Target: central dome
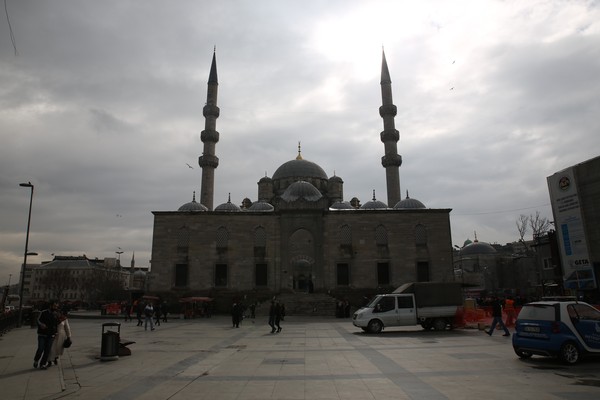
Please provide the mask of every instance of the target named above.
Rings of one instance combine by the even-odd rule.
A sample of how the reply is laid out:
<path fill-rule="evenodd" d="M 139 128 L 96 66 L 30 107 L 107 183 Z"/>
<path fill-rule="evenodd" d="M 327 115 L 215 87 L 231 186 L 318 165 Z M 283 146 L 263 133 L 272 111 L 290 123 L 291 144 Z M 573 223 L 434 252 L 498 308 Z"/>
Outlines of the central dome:
<path fill-rule="evenodd" d="M 295 178 L 296 180 L 300 178 L 313 178 L 328 179 L 328 177 L 324 170 L 316 163 L 302 159 L 294 159 L 282 164 L 275 172 L 271 178 L 274 180 L 289 178 Z"/>

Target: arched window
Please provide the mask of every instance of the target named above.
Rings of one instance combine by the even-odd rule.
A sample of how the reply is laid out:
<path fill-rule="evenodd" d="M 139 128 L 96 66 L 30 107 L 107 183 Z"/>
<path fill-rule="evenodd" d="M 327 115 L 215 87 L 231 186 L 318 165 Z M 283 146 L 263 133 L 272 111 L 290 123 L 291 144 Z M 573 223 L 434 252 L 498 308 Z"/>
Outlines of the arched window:
<path fill-rule="evenodd" d="M 426 246 L 427 244 L 427 230 L 425 226 L 421 224 L 418 224 L 415 228 L 415 244 L 418 246 Z"/>
<path fill-rule="evenodd" d="M 255 229 L 254 234 L 254 246 L 257 247 L 266 247 L 266 231 L 264 227 L 260 226 L 259 226 Z"/>
<path fill-rule="evenodd" d="M 216 240 L 216 244 L 217 248 L 227 248 L 228 246 L 229 234 L 226 228 L 224 227 L 220 227 L 217 229 Z"/>
<path fill-rule="evenodd" d="M 352 245 L 352 232 L 350 226 L 346 224 L 345 224 L 340 227 L 339 235 L 340 239 L 340 243 L 341 245 L 345 245 L 347 246 Z"/>
<path fill-rule="evenodd" d="M 388 244 L 388 236 L 387 229 L 382 225 L 380 225 L 376 227 L 375 232 L 375 236 L 376 244 L 379 246 L 387 246 Z"/>

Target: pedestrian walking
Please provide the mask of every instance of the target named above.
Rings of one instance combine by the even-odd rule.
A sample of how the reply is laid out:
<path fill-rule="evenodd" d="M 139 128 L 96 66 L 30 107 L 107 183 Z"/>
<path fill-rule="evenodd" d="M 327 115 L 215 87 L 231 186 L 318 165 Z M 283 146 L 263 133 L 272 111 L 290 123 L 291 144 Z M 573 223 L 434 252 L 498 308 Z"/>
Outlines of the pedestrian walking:
<path fill-rule="evenodd" d="M 146 332 L 148 328 L 148 323 L 150 326 L 152 332 L 155 328 L 154 329 L 153 318 L 154 310 L 152 302 L 148 302 L 144 309 L 145 323 L 144 325 Z"/>
<path fill-rule="evenodd" d="M 58 304 L 54 302 L 51 302 L 39 315 L 37 322 L 38 346 L 34 358 L 33 367 L 44 370 L 51 365 L 49 361 L 50 354 L 55 334 L 57 333 L 58 319 L 56 313 L 58 308 Z"/>
<path fill-rule="evenodd" d="M 250 318 L 255 319 L 256 304 L 254 301 L 250 306 L 250 311 L 251 313 Z"/>
<path fill-rule="evenodd" d="M 135 303 L 134 303 L 136 310 L 136 317 L 138 321 L 137 326 L 142 326 L 143 324 L 142 316 L 144 312 L 145 306 L 143 302 L 138 300 L 137 299 Z"/>
<path fill-rule="evenodd" d="M 232 306 L 232 310 L 231 311 L 233 328 L 239 328 L 239 325 L 242 318 L 243 309 L 242 305 L 238 302 L 234 302 Z"/>
<path fill-rule="evenodd" d="M 168 313 L 168 303 L 165 301 L 164 301 L 161 308 L 162 312 L 163 320 L 161 321 L 165 322 L 169 322 L 167 321 Z"/>
<path fill-rule="evenodd" d="M 155 324 L 156 326 L 160 326 L 160 320 L 162 309 L 161 311 L 161 306 L 160 302 L 158 303 L 157 304 L 155 308 L 154 306 L 155 318 Z"/>
<path fill-rule="evenodd" d="M 132 321 L 131 312 L 132 307 L 130 303 L 128 301 L 125 305 L 125 322 L 130 321 Z"/>
<path fill-rule="evenodd" d="M 276 315 L 277 312 L 276 309 L 275 301 L 273 300 L 272 299 L 269 311 L 269 318 L 268 323 L 271 328 L 271 333 L 275 333 L 276 331 L 275 325 Z"/>
<path fill-rule="evenodd" d="M 275 302 L 275 325 L 277 328 L 276 332 L 278 333 L 281 332 L 282 328 L 280 325 L 280 321 L 284 320 L 283 319 L 283 315 L 282 313 L 284 309 L 283 305 L 279 302 Z"/>
<path fill-rule="evenodd" d="M 71 331 L 68 319 L 66 313 L 60 313 L 58 318 L 60 322 L 57 327 L 57 332 L 54 338 L 50 354 L 50 360 L 57 366 L 59 357 L 63 355 L 64 349 L 70 347 L 71 343 Z"/>
<path fill-rule="evenodd" d="M 504 330 L 505 334 L 502 336 L 510 336 L 510 333 L 506 327 L 502 319 L 502 308 L 500 300 L 498 298 L 494 298 L 492 302 L 492 313 L 493 319 L 492 324 L 490 329 L 487 333 L 490 337 L 498 324 Z"/>

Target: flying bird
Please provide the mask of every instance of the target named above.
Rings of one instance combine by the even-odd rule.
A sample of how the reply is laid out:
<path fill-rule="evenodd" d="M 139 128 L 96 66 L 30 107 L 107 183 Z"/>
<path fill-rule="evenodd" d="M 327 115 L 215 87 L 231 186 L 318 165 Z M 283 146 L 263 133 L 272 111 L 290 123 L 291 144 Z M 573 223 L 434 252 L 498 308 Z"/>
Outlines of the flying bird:
<path fill-rule="evenodd" d="M 448 90 L 454 90 L 454 87 L 452 87 Z"/>
<path fill-rule="evenodd" d="M 186 164 L 190 169 L 194 169 L 190 164 L 186 163 Z"/>

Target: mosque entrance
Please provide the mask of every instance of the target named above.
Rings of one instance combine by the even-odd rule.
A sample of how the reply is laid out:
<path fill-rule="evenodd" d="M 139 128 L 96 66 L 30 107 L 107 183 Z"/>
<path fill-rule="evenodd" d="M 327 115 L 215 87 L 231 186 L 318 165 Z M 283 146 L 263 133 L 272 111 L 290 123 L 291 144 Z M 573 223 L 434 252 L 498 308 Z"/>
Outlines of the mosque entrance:
<path fill-rule="evenodd" d="M 314 289 L 314 269 L 315 265 L 314 250 L 314 239 L 312 233 L 306 229 L 301 228 L 291 234 L 289 240 L 289 250 L 290 260 L 289 264 L 291 270 L 292 288 L 297 291 L 302 291 L 312 293 Z"/>

